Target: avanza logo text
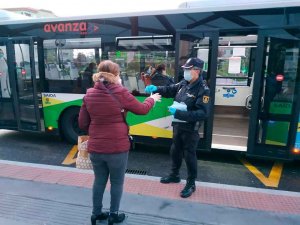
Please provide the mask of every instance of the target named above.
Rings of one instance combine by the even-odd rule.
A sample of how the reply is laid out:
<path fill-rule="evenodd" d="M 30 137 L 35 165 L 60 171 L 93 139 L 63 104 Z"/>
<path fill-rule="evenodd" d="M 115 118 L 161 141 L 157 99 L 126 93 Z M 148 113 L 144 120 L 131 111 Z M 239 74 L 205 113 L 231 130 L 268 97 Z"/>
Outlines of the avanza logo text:
<path fill-rule="evenodd" d="M 44 27 L 44 31 L 48 33 L 51 32 L 75 32 L 86 33 L 87 31 L 87 22 L 75 22 L 71 23 L 67 23 L 49 24 L 45 24 Z"/>

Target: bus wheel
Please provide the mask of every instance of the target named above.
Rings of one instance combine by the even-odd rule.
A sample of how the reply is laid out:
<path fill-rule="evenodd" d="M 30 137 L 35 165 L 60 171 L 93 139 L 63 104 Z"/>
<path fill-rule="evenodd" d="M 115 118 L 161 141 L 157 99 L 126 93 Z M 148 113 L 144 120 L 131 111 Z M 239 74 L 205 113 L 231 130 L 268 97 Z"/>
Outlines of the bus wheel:
<path fill-rule="evenodd" d="M 79 111 L 80 109 L 76 107 L 77 108 L 73 107 L 75 108 L 70 108 L 66 110 L 62 116 L 61 121 L 61 129 L 63 133 L 64 137 L 69 143 L 73 144 L 77 144 L 78 136 L 81 132 L 80 128 L 79 130 L 78 119 Z"/>

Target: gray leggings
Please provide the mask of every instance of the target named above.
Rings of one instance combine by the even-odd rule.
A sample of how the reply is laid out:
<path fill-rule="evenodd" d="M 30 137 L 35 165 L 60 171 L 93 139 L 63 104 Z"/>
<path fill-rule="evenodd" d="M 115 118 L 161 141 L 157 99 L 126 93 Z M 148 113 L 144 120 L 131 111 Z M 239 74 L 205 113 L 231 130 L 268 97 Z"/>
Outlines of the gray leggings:
<path fill-rule="evenodd" d="M 95 178 L 93 186 L 93 215 L 99 215 L 102 211 L 103 203 L 102 205 L 103 196 L 108 179 L 110 177 L 111 188 L 110 192 L 111 196 L 110 208 L 110 212 L 119 212 L 120 201 L 122 196 L 125 173 L 127 165 L 128 157 L 128 152 L 122 152 L 124 153 L 110 154 L 105 154 L 91 153 L 90 156 L 93 165 L 94 175 L 95 173 Z"/>

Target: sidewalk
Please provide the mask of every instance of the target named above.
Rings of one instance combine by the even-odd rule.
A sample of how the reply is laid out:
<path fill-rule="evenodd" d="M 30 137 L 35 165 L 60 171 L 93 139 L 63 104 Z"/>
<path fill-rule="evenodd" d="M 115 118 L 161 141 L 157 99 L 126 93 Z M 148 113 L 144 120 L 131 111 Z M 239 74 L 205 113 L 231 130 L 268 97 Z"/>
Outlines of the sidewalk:
<path fill-rule="evenodd" d="M 121 204 L 121 208 L 128 216 L 121 225 L 215 225 L 293 225 L 300 224 L 300 193 L 225 185 L 197 182 L 197 191 L 189 198 L 185 199 L 179 198 L 179 192 L 184 187 L 184 182 L 177 184 L 160 184 L 157 177 L 131 175 L 126 175 L 123 198 Z M 0 160 L 0 225 L 88 225 L 91 211 L 91 189 L 93 181 L 92 171 L 87 171 L 71 168 L 23 163 Z M 109 207 L 109 193 L 106 192 L 104 198 L 104 208 Z M 101 224 L 107 224 L 107 222 L 102 222 Z"/>

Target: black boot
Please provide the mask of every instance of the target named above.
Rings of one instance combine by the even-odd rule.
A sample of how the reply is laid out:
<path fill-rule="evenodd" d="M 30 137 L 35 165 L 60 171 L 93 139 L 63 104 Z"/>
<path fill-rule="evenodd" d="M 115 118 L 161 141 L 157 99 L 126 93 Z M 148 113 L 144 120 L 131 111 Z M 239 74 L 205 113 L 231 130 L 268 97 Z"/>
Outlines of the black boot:
<path fill-rule="evenodd" d="M 187 182 L 184 188 L 180 193 L 180 195 L 182 198 L 186 198 L 192 195 L 192 193 L 196 190 L 195 181 L 196 180 L 187 180 Z"/>
<path fill-rule="evenodd" d="M 108 218 L 108 225 L 113 225 L 115 223 L 119 223 L 123 222 L 125 218 L 125 214 L 123 213 L 110 213 L 109 217 Z"/>
<path fill-rule="evenodd" d="M 181 180 L 179 176 L 180 175 L 171 174 L 170 175 L 163 177 L 160 179 L 160 182 L 165 184 L 170 183 L 179 183 Z"/>
<path fill-rule="evenodd" d="M 101 214 L 97 215 L 92 215 L 91 218 L 91 223 L 92 225 L 96 225 L 96 221 L 104 220 L 108 219 L 109 215 L 109 213 L 107 212 L 102 212 Z"/>

